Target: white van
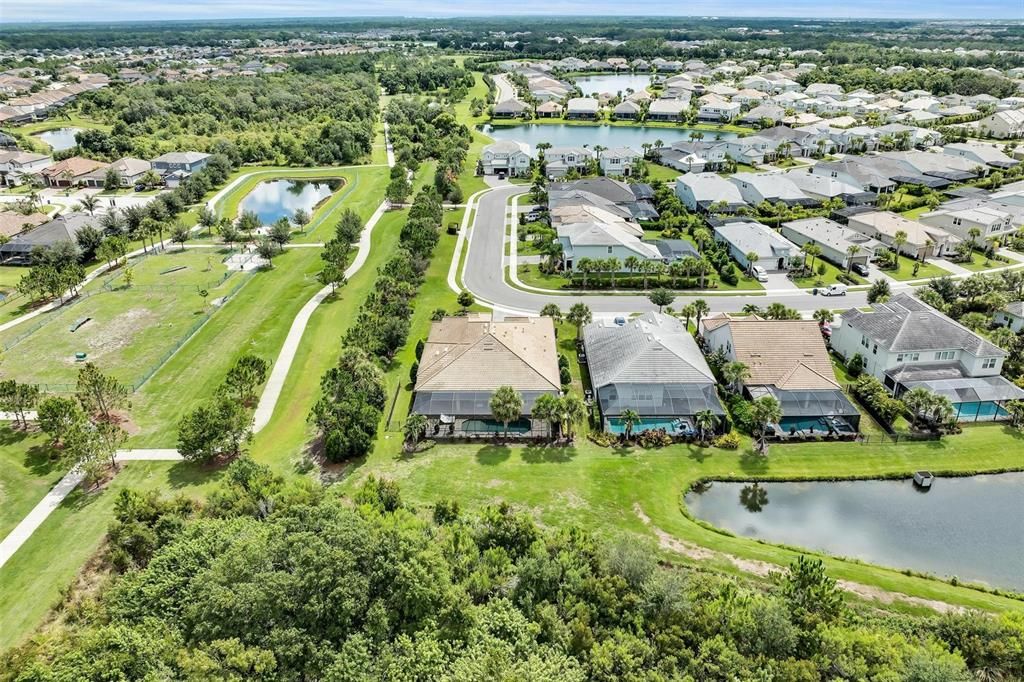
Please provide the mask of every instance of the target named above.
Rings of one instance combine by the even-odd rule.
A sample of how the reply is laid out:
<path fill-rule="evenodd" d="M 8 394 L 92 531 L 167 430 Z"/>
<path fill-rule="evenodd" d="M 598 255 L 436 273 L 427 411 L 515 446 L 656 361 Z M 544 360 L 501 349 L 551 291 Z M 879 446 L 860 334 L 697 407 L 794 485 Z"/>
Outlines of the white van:
<path fill-rule="evenodd" d="M 766 270 L 762 266 L 754 265 L 751 270 L 753 274 L 757 281 L 762 282 L 768 282 L 768 275 Z"/>
<path fill-rule="evenodd" d="M 842 284 L 833 284 L 824 288 L 818 289 L 818 293 L 823 296 L 845 296 L 847 293 L 847 287 Z"/>

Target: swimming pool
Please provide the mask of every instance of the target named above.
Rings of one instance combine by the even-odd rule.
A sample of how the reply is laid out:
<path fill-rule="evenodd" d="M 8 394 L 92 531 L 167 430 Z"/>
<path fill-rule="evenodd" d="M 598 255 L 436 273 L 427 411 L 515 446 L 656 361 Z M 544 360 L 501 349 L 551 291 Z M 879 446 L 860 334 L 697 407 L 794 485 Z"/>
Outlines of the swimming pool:
<path fill-rule="evenodd" d="M 856 431 L 851 425 L 841 418 L 815 417 L 793 417 L 781 419 L 779 424 L 782 434 L 791 434 L 794 430 L 798 432 L 817 433 L 826 434 L 830 432 L 829 424 L 831 424 L 831 431 L 842 433 L 855 433 Z"/>
<path fill-rule="evenodd" d="M 687 435 L 696 432 L 688 420 L 681 418 L 658 418 L 641 418 L 634 423 L 633 434 L 649 430 L 663 429 L 669 434 Z M 607 432 L 618 435 L 625 433 L 625 428 L 621 418 L 610 418 L 608 422 Z"/>

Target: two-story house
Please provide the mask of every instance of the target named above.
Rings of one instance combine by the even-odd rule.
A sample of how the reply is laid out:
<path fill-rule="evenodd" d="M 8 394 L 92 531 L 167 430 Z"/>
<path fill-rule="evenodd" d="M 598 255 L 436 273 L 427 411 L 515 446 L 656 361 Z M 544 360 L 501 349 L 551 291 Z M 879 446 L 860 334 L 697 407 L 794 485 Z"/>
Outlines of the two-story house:
<path fill-rule="evenodd" d="M 864 360 L 864 371 L 879 379 L 897 397 L 914 388 L 922 387 L 951 399 L 957 421 L 988 421 L 1010 417 L 1003 406 L 1008 401 L 1024 398 L 1024 391 L 1000 375 L 1006 352 L 957 322 L 906 293 L 900 293 L 885 303 L 874 303 L 869 312 L 854 308 L 842 314 L 841 322 L 833 326 L 832 347 L 848 362 L 857 354 Z"/>
<path fill-rule="evenodd" d="M 503 140 L 485 146 L 480 157 L 480 162 L 483 175 L 495 175 L 501 173 L 516 176 L 528 173 L 533 156 L 529 145 L 525 143 L 511 140 Z"/>
<path fill-rule="evenodd" d="M 544 165 L 545 173 L 548 177 L 553 179 L 562 177 L 573 168 L 583 172 L 594 157 L 594 153 L 585 147 L 571 146 L 557 146 L 547 149 L 544 153 Z"/>
<path fill-rule="evenodd" d="M 628 147 L 615 147 L 603 151 L 599 158 L 599 165 L 602 172 L 605 176 L 614 176 L 629 177 L 633 174 L 633 170 L 636 165 L 643 157 L 642 153 Z"/>

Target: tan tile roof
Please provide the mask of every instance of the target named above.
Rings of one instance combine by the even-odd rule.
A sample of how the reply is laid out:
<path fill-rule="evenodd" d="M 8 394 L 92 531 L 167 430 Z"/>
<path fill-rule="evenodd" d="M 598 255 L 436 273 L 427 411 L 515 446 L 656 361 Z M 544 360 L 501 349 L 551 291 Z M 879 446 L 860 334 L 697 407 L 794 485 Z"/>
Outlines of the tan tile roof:
<path fill-rule="evenodd" d="M 499 322 L 492 321 L 488 315 L 475 314 L 461 317 L 448 317 L 433 323 L 421 357 L 415 391 L 454 391 L 493 390 L 503 385 L 510 385 L 518 390 L 559 390 L 560 382 L 553 324 L 550 318 L 512 318 Z"/>
<path fill-rule="evenodd" d="M 729 324 L 732 338 L 733 350 L 737 360 L 747 365 L 751 375 L 747 383 L 751 385 L 771 385 L 787 390 L 835 389 L 839 387 L 817 322 L 801 320 L 731 320 Z"/>
<path fill-rule="evenodd" d="M 0 211 L 0 235 L 11 237 L 21 232 L 28 227 L 34 227 L 50 220 L 50 216 L 44 213 L 37 212 L 26 215 L 16 211 Z"/>
<path fill-rule="evenodd" d="M 68 172 L 72 178 L 76 178 L 89 172 L 106 165 L 105 163 L 77 156 L 68 158 L 42 170 L 43 176 L 59 177 Z"/>

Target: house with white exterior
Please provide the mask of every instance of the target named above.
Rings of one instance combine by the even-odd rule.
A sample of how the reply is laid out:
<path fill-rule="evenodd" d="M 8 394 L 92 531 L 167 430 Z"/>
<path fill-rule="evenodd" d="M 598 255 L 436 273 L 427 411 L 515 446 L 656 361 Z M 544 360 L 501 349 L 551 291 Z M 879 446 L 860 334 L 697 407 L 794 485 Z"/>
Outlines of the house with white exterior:
<path fill-rule="evenodd" d="M 783 236 L 799 247 L 809 243 L 815 244 L 821 248 L 824 259 L 847 271 L 854 264 L 867 265 L 876 253 L 886 248 L 882 243 L 841 224 L 827 218 L 807 218 L 798 220 L 783 222 L 780 226 L 780 231 Z"/>
<path fill-rule="evenodd" d="M 643 159 L 642 153 L 628 147 L 615 147 L 604 150 L 600 155 L 598 161 L 602 174 L 606 176 L 613 176 L 630 177 L 637 163 Z"/>
<path fill-rule="evenodd" d="M 683 118 L 689 105 L 688 100 L 680 99 L 658 99 L 652 101 L 649 106 L 646 118 L 649 121 L 678 121 Z"/>
<path fill-rule="evenodd" d="M 1007 169 L 1017 165 L 1021 162 L 1012 158 L 996 147 L 989 144 L 967 143 L 953 143 L 943 146 L 943 153 L 967 159 L 973 163 L 986 165 L 999 169 Z"/>
<path fill-rule="evenodd" d="M 742 107 L 739 103 L 735 103 L 713 94 L 709 94 L 701 97 L 698 101 L 698 119 L 704 121 L 729 121 L 742 113 Z"/>
<path fill-rule="evenodd" d="M 712 205 L 719 207 L 718 212 L 733 213 L 747 205 L 739 191 L 738 187 L 724 178 L 713 172 L 703 172 L 697 173 L 689 172 L 677 178 L 675 186 L 675 193 L 687 208 L 692 211 L 707 212 Z"/>
<path fill-rule="evenodd" d="M 525 143 L 511 140 L 503 140 L 485 146 L 480 157 L 483 175 L 493 175 L 504 173 L 513 176 L 523 175 L 529 172 L 531 162 L 534 157 L 529 145 Z"/>
<path fill-rule="evenodd" d="M 631 256 L 646 260 L 662 260 L 661 252 L 652 244 L 641 240 L 642 230 L 638 225 L 623 222 L 611 223 L 586 222 L 580 223 L 562 224 L 556 228 L 557 240 L 562 247 L 562 266 L 565 271 L 573 272 L 583 258 L 595 261 L 614 258 L 618 260 L 621 272 L 625 270 L 625 260 Z"/>
<path fill-rule="evenodd" d="M 994 323 L 1008 328 L 1012 331 L 1019 334 L 1024 330 L 1024 301 L 1016 301 L 1008 304 L 994 313 L 993 318 Z"/>
<path fill-rule="evenodd" d="M 918 220 L 923 224 L 943 229 L 964 241 L 970 241 L 972 230 L 977 229 L 980 233 L 975 240 L 981 245 L 986 238 L 1012 233 L 1016 230 L 1012 214 L 989 205 L 980 205 L 971 207 L 957 208 L 941 207 L 918 216 Z"/>
<path fill-rule="evenodd" d="M 50 167 L 54 163 L 51 156 L 15 150 L 0 152 L 0 186 L 14 187 L 23 184 L 29 176 L 36 175 L 46 168 Z"/>
<path fill-rule="evenodd" d="M 1010 109 L 1001 111 L 997 111 L 969 125 L 982 134 L 999 139 L 1014 138 L 1024 136 L 1024 109 Z"/>
<path fill-rule="evenodd" d="M 960 240 L 943 229 L 925 224 L 888 211 L 873 211 L 851 215 L 848 219 L 848 226 L 854 230 L 879 241 L 892 249 L 895 245 L 894 239 L 899 232 L 905 234 L 905 241 L 900 247 L 900 252 L 910 258 L 921 260 L 930 257 L 941 257 L 952 250 Z"/>
<path fill-rule="evenodd" d="M 797 246 L 767 226 L 753 221 L 736 221 L 714 226 L 713 230 L 715 240 L 726 245 L 732 258 L 746 271 L 755 264 L 770 272 L 787 270 L 791 259 L 799 250 Z M 750 253 L 757 254 L 757 263 L 752 263 L 748 257 Z"/>
<path fill-rule="evenodd" d="M 584 119 L 593 120 L 597 118 L 599 113 L 600 105 L 597 99 L 586 97 L 571 98 L 567 104 L 565 112 L 565 117 L 569 119 Z"/>
<path fill-rule="evenodd" d="M 957 322 L 906 293 L 899 293 L 884 303 L 873 303 L 869 312 L 854 308 L 843 313 L 840 322 L 832 326 L 832 348 L 849 362 L 856 354 L 864 360 L 865 372 L 877 378 L 897 397 L 914 388 L 922 387 L 950 398 L 957 421 L 988 421 L 1009 418 L 1003 406 L 1008 400 L 1024 399 L 1024 391 L 1000 375 L 1006 352 Z"/>
<path fill-rule="evenodd" d="M 572 169 L 583 172 L 594 157 L 593 151 L 584 147 L 564 146 L 550 148 L 544 151 L 545 173 L 549 178 L 561 178 Z"/>
<path fill-rule="evenodd" d="M 766 202 L 774 204 L 781 202 L 789 206 L 809 206 L 818 202 L 808 197 L 790 180 L 788 175 L 784 173 L 754 173 L 740 172 L 729 176 L 728 180 L 738 188 L 744 201 L 753 206 Z"/>

